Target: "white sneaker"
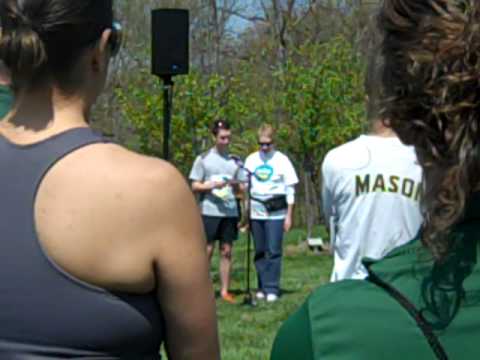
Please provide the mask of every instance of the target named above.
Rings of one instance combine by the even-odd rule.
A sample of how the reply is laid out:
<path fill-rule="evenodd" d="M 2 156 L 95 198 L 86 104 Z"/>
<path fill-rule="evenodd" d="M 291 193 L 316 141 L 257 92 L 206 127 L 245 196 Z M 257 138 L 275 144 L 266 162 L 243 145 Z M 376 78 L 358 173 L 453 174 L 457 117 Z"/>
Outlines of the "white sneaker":
<path fill-rule="evenodd" d="M 262 291 L 258 291 L 256 294 L 256 298 L 259 300 L 263 300 L 265 299 L 265 295 Z"/>
<path fill-rule="evenodd" d="M 272 302 L 270 303 L 274 302 L 278 300 L 278 296 L 275 294 L 267 294 L 266 299 L 267 302 Z"/>

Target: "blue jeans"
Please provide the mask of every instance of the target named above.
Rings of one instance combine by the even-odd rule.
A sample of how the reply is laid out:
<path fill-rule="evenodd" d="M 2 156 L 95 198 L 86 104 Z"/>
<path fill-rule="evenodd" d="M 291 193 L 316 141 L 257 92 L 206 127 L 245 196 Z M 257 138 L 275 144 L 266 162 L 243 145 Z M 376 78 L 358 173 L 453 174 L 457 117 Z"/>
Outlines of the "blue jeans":
<path fill-rule="evenodd" d="M 281 264 L 282 260 L 283 240 L 284 228 L 283 230 L 284 220 L 252 220 L 252 230 L 255 246 L 255 264 L 257 272 L 258 284 L 259 289 L 265 293 L 279 295 L 280 291 Z"/>

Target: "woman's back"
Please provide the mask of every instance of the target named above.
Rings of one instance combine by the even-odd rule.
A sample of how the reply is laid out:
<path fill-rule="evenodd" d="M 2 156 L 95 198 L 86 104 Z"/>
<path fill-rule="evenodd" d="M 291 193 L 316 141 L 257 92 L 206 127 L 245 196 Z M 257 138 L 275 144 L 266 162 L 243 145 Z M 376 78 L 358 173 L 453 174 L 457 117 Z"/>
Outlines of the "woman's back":
<path fill-rule="evenodd" d="M 380 51 L 373 52 L 370 66 L 381 74 L 379 103 L 383 105 L 382 119 L 406 145 L 414 145 L 424 176 L 422 202 L 424 222 L 416 241 L 394 251 L 383 260 L 369 265 L 368 281 L 342 282 L 320 289 L 281 332 L 273 353 L 273 359 L 296 358 L 288 349 L 311 348 L 310 359 L 480 359 L 480 348 L 476 342 L 480 334 L 480 271 L 477 261 L 480 237 L 480 125 L 479 121 L 480 101 L 480 2 L 476 0 L 384 0 L 378 15 L 381 40 Z M 309 334 L 311 341 L 302 347 L 294 344 L 284 345 L 288 334 Z"/>
<path fill-rule="evenodd" d="M 272 354 L 272 360 L 296 359 L 309 360 L 363 360 L 438 359 L 425 334 L 416 322 L 420 319 L 413 317 L 396 297 L 386 291 L 383 284 L 393 288 L 401 294 L 418 310 L 446 353 L 449 359 L 480 359 L 480 349 L 475 341 L 480 335 L 480 267 L 477 263 L 477 254 L 480 243 L 479 231 L 480 193 L 474 199 L 463 222 L 456 227 L 453 234 L 460 240 L 456 251 L 442 267 L 435 266 L 432 256 L 417 239 L 395 250 L 384 259 L 376 262 L 365 260 L 365 264 L 369 270 L 369 280 L 352 280 L 326 285 L 315 291 L 301 309 L 284 324 L 277 337 Z"/>
<path fill-rule="evenodd" d="M 3 27 L 0 42 L 0 57 L 8 68 L 15 91 L 15 104 L 0 126 L 0 195 L 2 199 L 0 227 L 0 324 L 0 350 L 10 358 L 30 359 L 34 356 L 49 358 L 116 358 L 137 359 L 158 357 L 160 343 L 165 339 L 165 349 L 171 359 L 217 359 L 219 355 L 213 292 L 198 209 L 186 182 L 177 170 L 163 161 L 135 154 L 117 145 L 107 144 L 89 129 L 90 110 L 105 86 L 110 59 L 119 51 L 121 34 L 119 24 L 113 20 L 113 0 L 0 0 L 0 21 Z"/>
<path fill-rule="evenodd" d="M 10 310 L 0 312 L 0 354 L 37 355 L 64 358 L 72 356 L 135 358 L 153 358 L 157 356 L 162 338 L 162 319 L 152 283 L 149 292 L 133 280 L 108 264 L 116 261 L 128 251 L 119 233 L 104 233 L 110 227 L 101 214 L 111 205 L 99 198 L 96 204 L 94 190 L 87 194 L 89 182 L 69 182 L 67 172 L 86 172 L 93 182 L 99 179 L 97 170 L 89 171 L 88 163 L 94 159 L 89 154 L 101 157 L 117 146 L 105 144 L 105 140 L 88 128 L 76 128 L 32 145 L 17 145 L 0 136 L 0 214 L 0 227 L 2 235 L 0 242 L 0 308 Z M 84 208 L 85 202 L 66 201 L 63 191 L 75 192 L 78 197 L 88 198 L 89 208 Z M 108 193 L 114 190 L 105 180 L 97 190 Z M 106 229 L 96 227 L 94 222 L 84 223 L 85 216 L 95 217 L 98 224 L 103 224 Z M 135 267 L 124 268 L 128 262 L 124 259 L 121 268 L 134 273 Z M 104 285 L 114 291 L 106 291 L 98 285 Z M 123 288 L 131 294 L 117 292 Z M 152 276 L 151 270 L 143 276 Z M 114 223 L 117 216 L 111 213 Z M 116 189 L 120 194 L 121 188 L 117 185 Z M 69 170 L 69 163 L 75 167 Z M 56 193 L 48 193 L 55 188 Z"/>

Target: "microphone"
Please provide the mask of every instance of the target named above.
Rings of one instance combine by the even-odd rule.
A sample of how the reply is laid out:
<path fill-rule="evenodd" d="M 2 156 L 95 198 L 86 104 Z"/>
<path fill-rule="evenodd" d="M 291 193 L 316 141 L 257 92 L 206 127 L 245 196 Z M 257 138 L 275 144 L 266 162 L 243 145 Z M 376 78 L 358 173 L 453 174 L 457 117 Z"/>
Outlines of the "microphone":
<path fill-rule="evenodd" d="M 240 157 L 235 155 L 229 155 L 230 159 L 234 161 L 237 166 L 241 168 L 244 168 L 244 163 Z"/>
<path fill-rule="evenodd" d="M 239 156 L 234 155 L 230 155 L 229 158 L 234 161 L 238 168 L 237 172 L 240 171 L 241 171 L 245 174 L 248 179 L 250 179 L 253 174 L 249 169 L 245 167 L 245 164 Z"/>

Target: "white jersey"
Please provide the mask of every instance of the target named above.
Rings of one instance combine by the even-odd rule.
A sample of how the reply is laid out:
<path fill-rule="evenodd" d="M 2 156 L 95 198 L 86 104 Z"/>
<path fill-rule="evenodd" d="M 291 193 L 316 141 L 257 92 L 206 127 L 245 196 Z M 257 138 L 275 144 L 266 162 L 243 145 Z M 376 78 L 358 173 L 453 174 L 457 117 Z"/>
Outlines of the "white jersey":
<path fill-rule="evenodd" d="M 336 281 L 348 278 L 363 279 L 368 274 L 360 261 L 365 257 L 379 259 L 396 247 L 408 242 L 417 234 L 422 222 L 422 217 L 419 205 L 419 199 L 422 194 L 422 171 L 417 162 L 414 148 L 403 145 L 397 137 L 384 137 L 363 135 L 356 139 L 332 150 L 326 156 L 322 167 L 323 181 L 322 197 L 325 219 L 331 219 L 331 231 L 334 253 L 334 267 L 330 281 Z"/>
<path fill-rule="evenodd" d="M 295 170 L 291 162 L 287 156 L 279 151 L 276 150 L 267 154 L 260 152 L 256 152 L 248 156 L 245 163 L 245 167 L 253 174 L 252 179 L 252 186 L 251 193 L 253 197 L 261 200 L 265 200 L 275 195 L 287 195 L 288 188 L 296 185 L 299 181 Z M 271 213 L 268 212 L 263 204 L 257 201 L 252 200 L 251 218 L 255 220 L 275 220 L 284 219 L 288 210 L 282 210 Z"/>

